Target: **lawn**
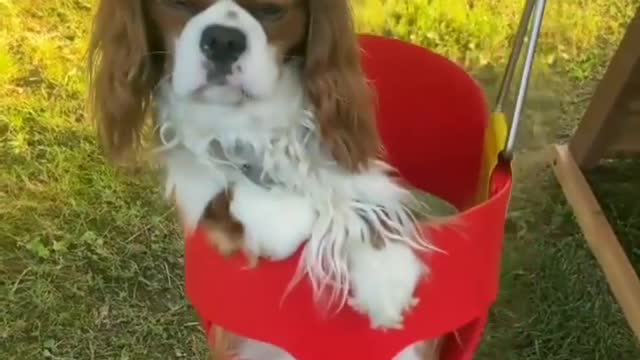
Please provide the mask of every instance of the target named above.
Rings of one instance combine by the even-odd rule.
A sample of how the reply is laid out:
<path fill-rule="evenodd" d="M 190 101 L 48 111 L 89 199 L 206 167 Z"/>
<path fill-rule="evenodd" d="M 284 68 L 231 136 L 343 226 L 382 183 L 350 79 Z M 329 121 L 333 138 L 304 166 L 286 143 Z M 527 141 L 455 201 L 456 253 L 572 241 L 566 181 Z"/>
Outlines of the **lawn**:
<path fill-rule="evenodd" d="M 85 116 L 86 78 L 83 65 L 92 0 L 0 0 L 0 283 L 0 353 L 7 359 L 204 359 L 206 352 L 199 325 L 182 293 L 182 242 L 173 211 L 165 205 L 153 169 L 115 170 L 105 162 L 96 145 L 93 126 Z M 578 121 L 591 93 L 637 4 L 636 0 L 575 0 L 550 2 L 520 145 L 521 149 L 515 162 L 517 184 L 508 221 L 501 294 L 478 359 L 485 360 L 551 360 L 640 359 L 640 351 L 605 283 L 544 160 L 545 145 L 567 136 Z M 419 42 L 461 62 L 485 85 L 489 95 L 494 94 L 522 1 L 502 0 L 451 1 L 425 0 L 359 0 L 359 28 Z M 634 263 L 640 265 L 640 183 L 640 163 L 632 161 L 605 162 L 590 178 Z"/>

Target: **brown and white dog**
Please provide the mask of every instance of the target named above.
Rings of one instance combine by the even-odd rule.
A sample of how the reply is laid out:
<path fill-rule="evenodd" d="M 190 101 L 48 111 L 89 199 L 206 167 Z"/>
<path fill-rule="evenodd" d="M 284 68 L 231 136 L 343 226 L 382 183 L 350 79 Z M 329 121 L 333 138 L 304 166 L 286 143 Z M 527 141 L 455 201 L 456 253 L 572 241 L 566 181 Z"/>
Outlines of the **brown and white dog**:
<path fill-rule="evenodd" d="M 389 166 L 379 160 L 380 146 L 374 117 L 373 98 L 363 73 L 348 0 L 100 0 L 91 41 L 92 101 L 101 141 L 111 156 L 119 160 L 135 153 L 141 146 L 145 117 L 151 117 L 161 143 L 159 149 L 167 176 L 166 191 L 179 207 L 187 229 L 205 225 L 211 232 L 212 243 L 224 254 L 242 250 L 256 258 L 285 259 L 303 245 L 303 254 L 295 281 L 309 279 L 318 298 L 353 307 L 370 317 L 372 327 L 386 329 L 402 327 L 403 315 L 415 305 L 414 290 L 428 269 L 414 252 L 430 250 L 430 244 L 419 231 L 409 209 L 414 197 L 395 179 Z M 237 348 L 239 357 L 259 360 L 292 358 L 285 351 L 247 339 Z M 396 359 L 419 359 L 422 346 L 413 346 L 402 352 Z"/>

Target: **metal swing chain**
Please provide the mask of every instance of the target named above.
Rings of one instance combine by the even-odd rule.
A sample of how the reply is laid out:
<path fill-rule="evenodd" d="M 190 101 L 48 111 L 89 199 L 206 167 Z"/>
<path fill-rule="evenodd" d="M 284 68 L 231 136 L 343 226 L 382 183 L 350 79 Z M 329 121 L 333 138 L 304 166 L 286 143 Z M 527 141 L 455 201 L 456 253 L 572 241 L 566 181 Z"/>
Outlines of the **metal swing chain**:
<path fill-rule="evenodd" d="M 512 84 L 518 62 L 520 58 L 529 27 L 531 27 L 529 36 L 529 40 L 518 91 L 505 146 L 501 154 L 502 158 L 506 160 L 512 160 L 517 133 L 519 127 L 526 98 L 535 55 L 545 11 L 546 4 L 546 0 L 527 0 L 515 39 L 513 49 L 508 62 L 498 95 L 495 107 L 495 113 L 503 112 L 504 103 Z"/>

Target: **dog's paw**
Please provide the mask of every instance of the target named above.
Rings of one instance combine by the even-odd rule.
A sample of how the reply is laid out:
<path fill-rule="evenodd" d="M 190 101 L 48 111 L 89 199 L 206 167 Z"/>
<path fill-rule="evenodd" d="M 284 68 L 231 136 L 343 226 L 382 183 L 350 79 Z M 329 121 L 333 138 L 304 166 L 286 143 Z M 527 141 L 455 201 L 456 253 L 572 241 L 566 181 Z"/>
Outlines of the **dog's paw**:
<path fill-rule="evenodd" d="M 245 230 L 245 236 L 246 246 L 249 251 L 261 257 L 277 261 L 285 259 L 292 255 L 309 236 L 316 216 L 310 200 L 296 194 L 276 189 L 264 189 L 248 181 L 237 184 L 234 190 L 234 195 L 230 208 L 232 215 L 241 222 Z"/>
<path fill-rule="evenodd" d="M 403 328 L 403 324 L 404 314 L 412 309 L 418 303 L 418 299 L 412 297 L 409 301 L 405 302 L 398 299 L 387 299 L 387 301 L 381 300 L 379 304 L 369 301 L 367 303 L 363 303 L 355 298 L 353 297 L 348 300 L 348 305 L 358 312 L 369 317 L 371 326 L 374 329 L 387 330 L 399 330 Z M 404 302 L 404 305 L 397 305 Z"/>
<path fill-rule="evenodd" d="M 365 316 L 369 317 L 371 326 L 373 329 L 388 330 L 394 329 L 399 331 L 403 326 L 403 311 L 396 311 L 393 306 L 387 307 L 377 307 L 373 304 L 360 302 L 355 297 L 351 297 L 347 300 L 347 304 L 357 312 Z"/>
<path fill-rule="evenodd" d="M 412 250 L 403 244 L 391 243 L 380 249 L 376 249 L 368 244 L 359 243 L 349 248 L 351 287 L 351 298 L 348 303 L 357 311 L 368 315 L 372 327 L 378 329 L 399 329 L 403 327 L 404 314 L 409 311 L 418 303 L 418 299 L 414 297 L 415 290 L 426 268 Z"/>

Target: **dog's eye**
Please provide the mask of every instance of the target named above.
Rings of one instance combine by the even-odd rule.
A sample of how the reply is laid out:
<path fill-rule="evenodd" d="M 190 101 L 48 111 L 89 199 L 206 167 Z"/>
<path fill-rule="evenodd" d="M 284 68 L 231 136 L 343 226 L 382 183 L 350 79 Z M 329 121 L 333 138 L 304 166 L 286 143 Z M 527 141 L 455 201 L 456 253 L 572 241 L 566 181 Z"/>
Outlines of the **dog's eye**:
<path fill-rule="evenodd" d="M 191 1 L 187 0 L 166 0 L 165 3 L 172 7 L 194 14 L 198 12 L 198 10 L 194 4 Z"/>
<path fill-rule="evenodd" d="M 287 9 L 282 6 L 274 4 L 265 4 L 253 10 L 252 13 L 255 18 L 262 22 L 273 22 L 281 19 L 286 13 Z"/>

